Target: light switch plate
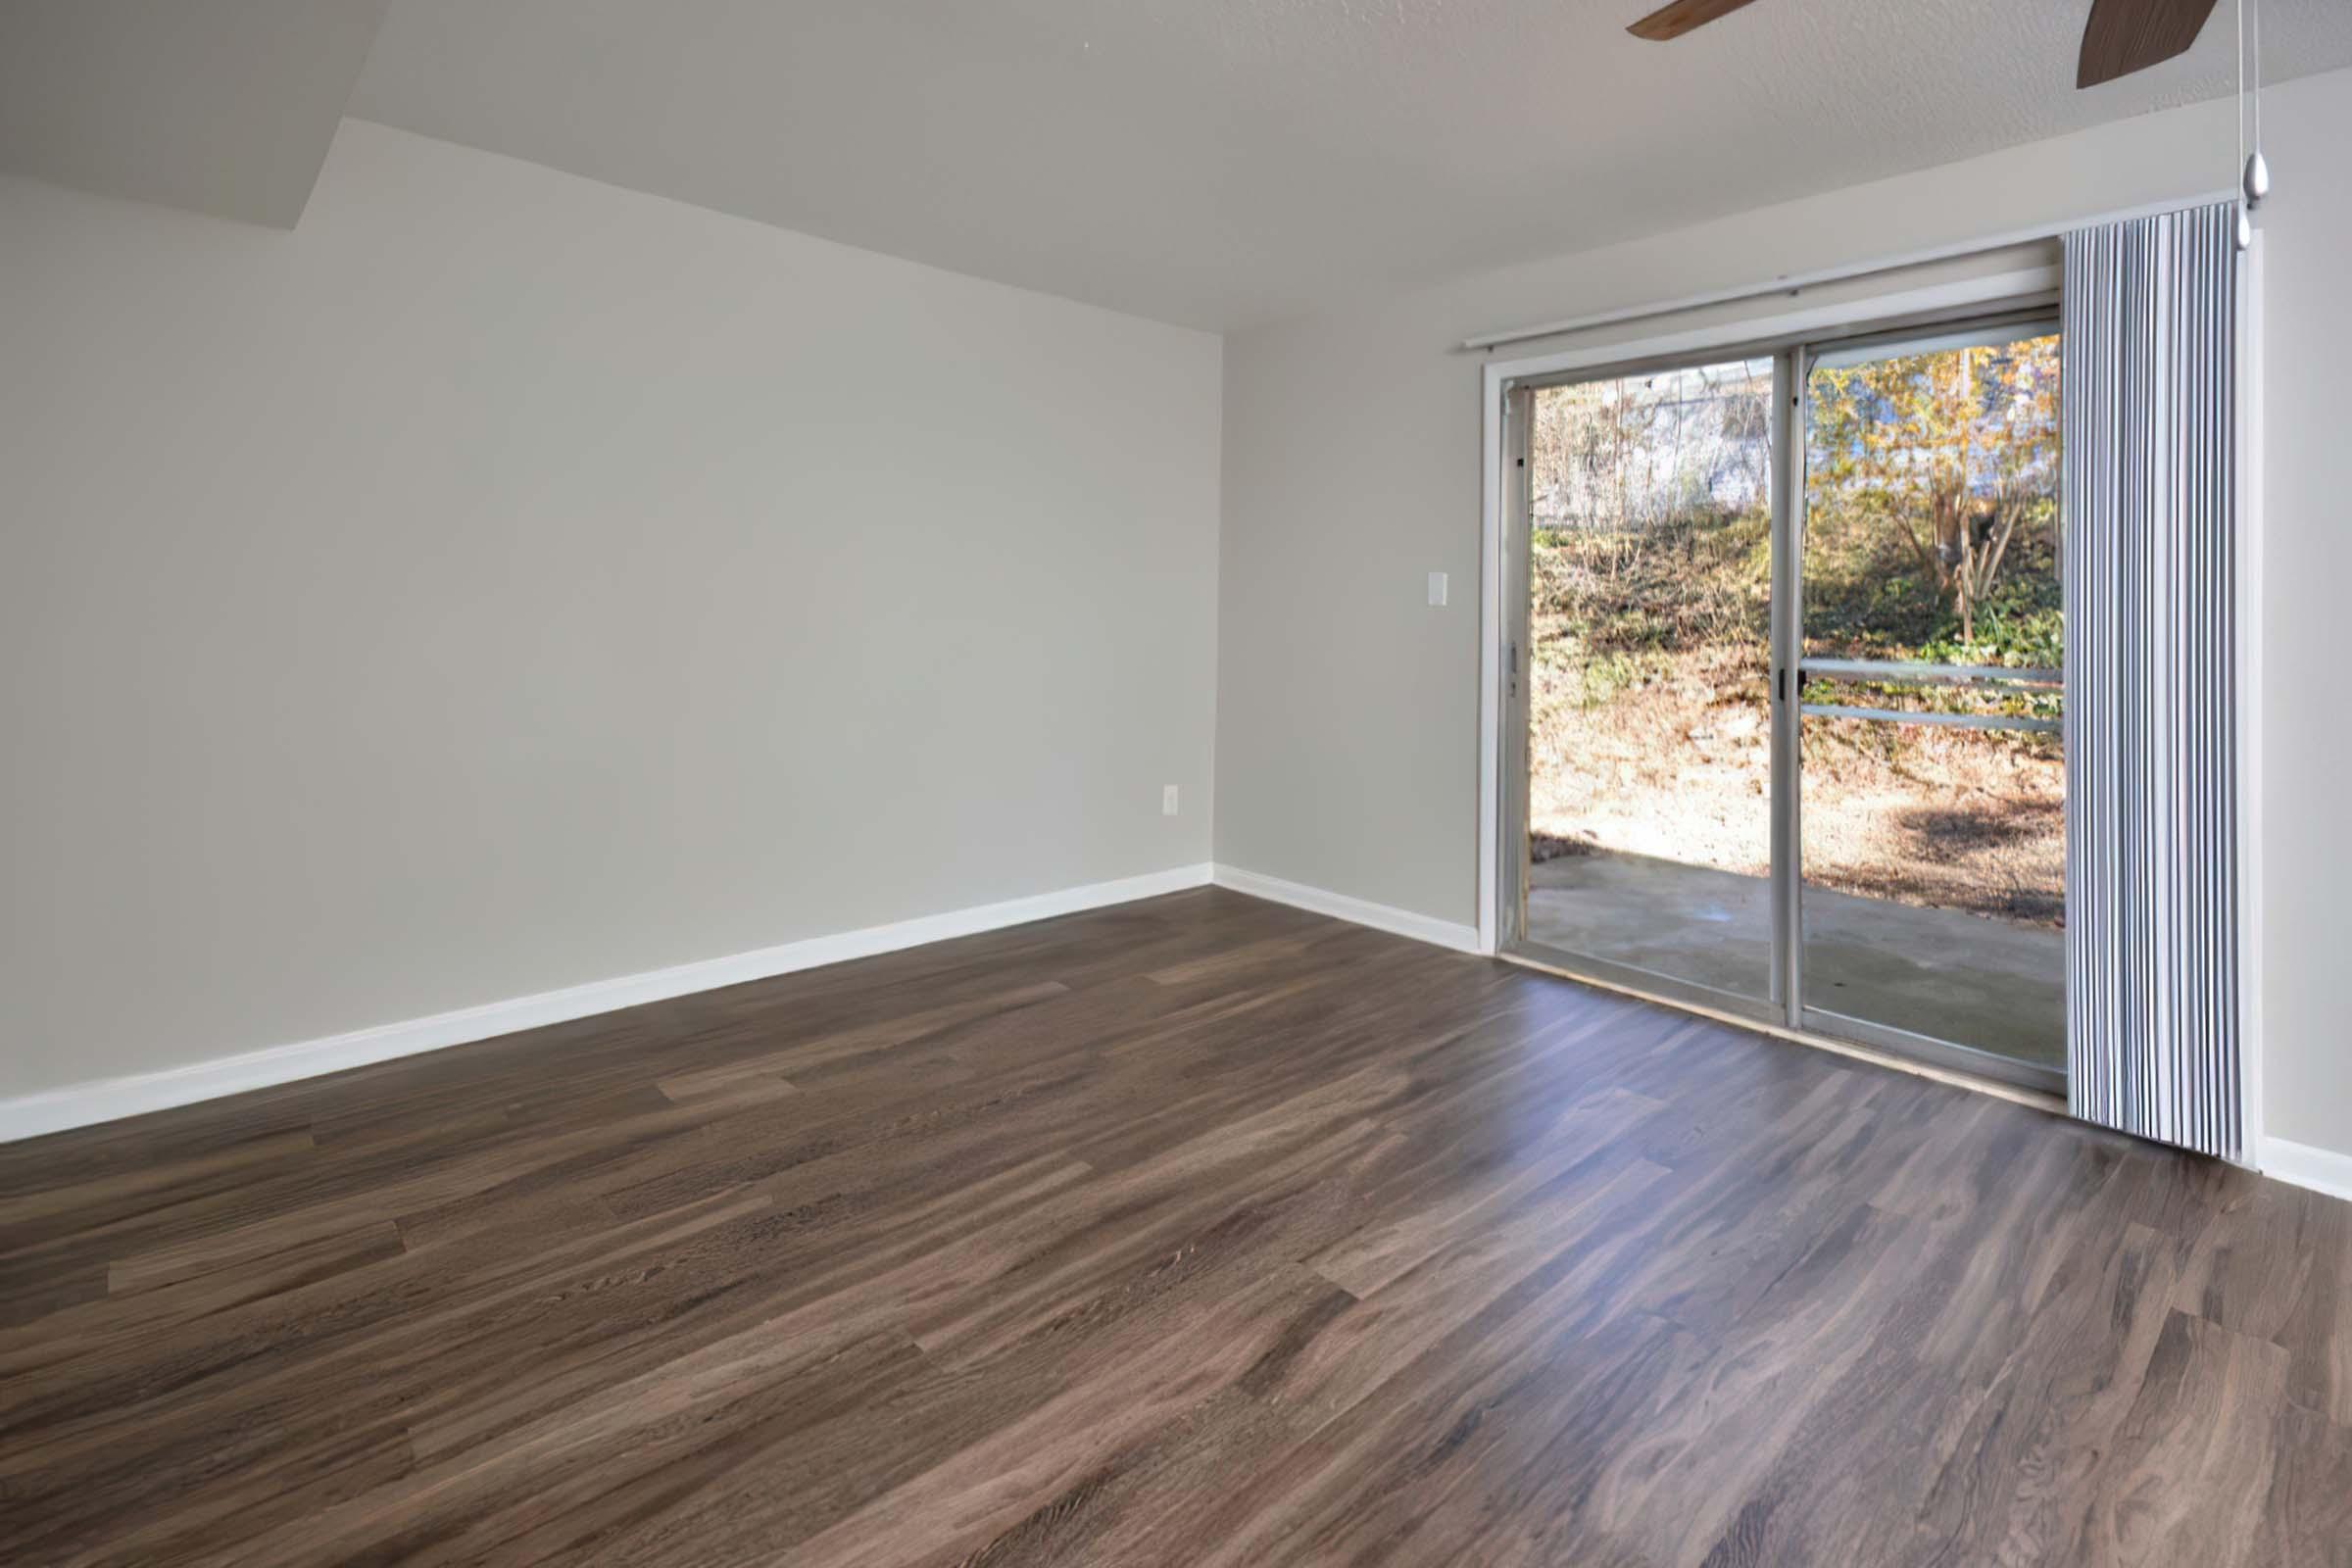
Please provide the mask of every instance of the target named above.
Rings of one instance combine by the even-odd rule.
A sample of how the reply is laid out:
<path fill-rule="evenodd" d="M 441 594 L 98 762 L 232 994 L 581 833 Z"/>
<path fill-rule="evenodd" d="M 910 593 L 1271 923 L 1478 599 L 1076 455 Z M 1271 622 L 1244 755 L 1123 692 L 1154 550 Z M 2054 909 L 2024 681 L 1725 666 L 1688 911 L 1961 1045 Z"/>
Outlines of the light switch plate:
<path fill-rule="evenodd" d="M 1445 607 L 1447 602 L 1447 573 L 1440 571 L 1434 571 L 1427 574 L 1427 604 L 1432 607 Z"/>

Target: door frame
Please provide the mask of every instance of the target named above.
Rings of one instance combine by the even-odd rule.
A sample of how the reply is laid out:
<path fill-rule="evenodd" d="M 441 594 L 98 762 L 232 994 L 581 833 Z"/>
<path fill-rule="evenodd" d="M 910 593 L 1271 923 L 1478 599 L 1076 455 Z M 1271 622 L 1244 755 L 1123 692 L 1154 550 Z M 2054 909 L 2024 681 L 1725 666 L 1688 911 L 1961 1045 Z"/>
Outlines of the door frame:
<path fill-rule="evenodd" d="M 1794 675 L 1801 652 L 1801 525 L 1805 482 L 1800 465 L 1784 462 L 1803 417 L 1805 351 L 1836 340 L 1886 337 L 1956 318 L 2050 309 L 2055 304 L 2061 270 L 2055 264 L 1870 294 L 1766 317 L 1738 318 L 1667 333 L 1486 364 L 1482 379 L 1485 446 L 1481 591 L 1479 951 L 1498 956 L 1517 937 L 1525 852 L 1510 856 L 1503 825 L 1523 818 L 1525 776 L 1526 563 L 1512 558 L 1513 519 L 1527 505 L 1529 405 L 1533 388 L 1696 363 L 1770 358 L 1774 365 L 1773 583 L 1768 679 L 1773 715 L 1772 816 L 1774 953 L 1767 998 L 1747 998 L 1580 955 L 1575 967 L 1596 981 L 1804 1036 L 1841 1035 L 1839 1043 L 1887 1050 L 1927 1063 L 2043 1091 L 2058 1088 L 2048 1073 L 1986 1053 L 1805 1007 L 1798 984 L 1802 936 L 1797 723 L 1783 721 L 1783 707 L 1798 701 Z"/>

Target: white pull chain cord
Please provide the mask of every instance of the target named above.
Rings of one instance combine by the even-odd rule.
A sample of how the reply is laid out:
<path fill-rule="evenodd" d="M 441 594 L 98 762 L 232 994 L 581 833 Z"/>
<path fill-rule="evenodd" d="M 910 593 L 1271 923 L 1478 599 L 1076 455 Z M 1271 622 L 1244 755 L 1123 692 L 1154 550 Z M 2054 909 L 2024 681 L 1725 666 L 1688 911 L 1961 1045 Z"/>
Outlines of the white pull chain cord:
<path fill-rule="evenodd" d="M 2262 68 L 2260 18 L 2261 9 L 2260 0 L 2254 0 L 2251 19 L 2251 67 L 2252 151 L 2245 163 L 2242 183 L 2249 209 L 2258 209 L 2270 193 L 2271 177 L 2262 148 L 2261 119 Z"/>

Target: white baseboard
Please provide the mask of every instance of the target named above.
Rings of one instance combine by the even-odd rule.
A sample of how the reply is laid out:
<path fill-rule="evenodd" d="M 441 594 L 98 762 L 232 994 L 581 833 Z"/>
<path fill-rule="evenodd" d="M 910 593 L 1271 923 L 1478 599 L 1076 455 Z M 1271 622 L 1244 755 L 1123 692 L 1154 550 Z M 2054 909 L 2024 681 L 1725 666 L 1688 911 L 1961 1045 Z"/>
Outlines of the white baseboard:
<path fill-rule="evenodd" d="M 142 1074 L 92 1081 L 0 1101 L 0 1144 L 295 1081 L 644 1004 L 1215 883 L 1230 890 L 1457 951 L 1480 952 L 1477 928 L 1223 864 L 1199 863 L 1132 877 L 1075 887 L 511 999 Z M 2261 1142 L 2261 1173 L 2330 1196 L 2352 1200 L 2352 1155 L 2268 1137 Z"/>
<path fill-rule="evenodd" d="M 2262 1140 L 2258 1169 L 2265 1175 L 2339 1199 L 2352 1200 L 2352 1155 L 2273 1137 Z"/>
<path fill-rule="evenodd" d="M 1213 877 L 1216 886 L 1417 940 L 1470 954 L 1481 951 L 1478 928 L 1441 919 L 1220 863 L 1214 866 Z"/>
<path fill-rule="evenodd" d="M 1206 885 L 1211 879 L 1211 865 L 1200 863 L 1110 881 L 1085 885 L 530 995 L 141 1074 L 81 1083 L 0 1101 L 0 1142 L 8 1142 L 289 1082 L 647 1003 Z"/>

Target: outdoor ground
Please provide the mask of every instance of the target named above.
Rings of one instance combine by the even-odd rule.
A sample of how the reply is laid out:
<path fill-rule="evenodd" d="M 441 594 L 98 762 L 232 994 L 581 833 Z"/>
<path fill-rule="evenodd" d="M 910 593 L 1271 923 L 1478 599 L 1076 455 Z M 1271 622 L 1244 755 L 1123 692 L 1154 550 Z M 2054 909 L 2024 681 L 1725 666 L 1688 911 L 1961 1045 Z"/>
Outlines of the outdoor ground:
<path fill-rule="evenodd" d="M 1531 731 L 1531 824 L 1540 860 L 1600 849 L 1659 857 L 1760 877 L 1769 873 L 1769 724 L 1761 519 L 1715 519 L 1689 529 L 1690 537 L 1625 549 L 1569 533 L 1538 534 Z M 1808 885 L 2055 929 L 2064 918 L 2064 763 L 2056 736 L 1809 718 L 1804 722 L 1803 864 Z"/>
<path fill-rule="evenodd" d="M 2065 938 L 2057 930 L 1812 888 L 1802 900 L 1808 1005 L 2054 1069 L 2063 1067 Z M 1602 959 L 1759 1001 L 1771 998 L 1774 954 L 1770 879 L 1610 850 L 1544 861 L 1531 869 L 1525 928 L 1531 942 L 1559 952 Z"/>

